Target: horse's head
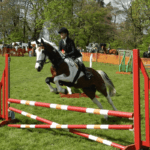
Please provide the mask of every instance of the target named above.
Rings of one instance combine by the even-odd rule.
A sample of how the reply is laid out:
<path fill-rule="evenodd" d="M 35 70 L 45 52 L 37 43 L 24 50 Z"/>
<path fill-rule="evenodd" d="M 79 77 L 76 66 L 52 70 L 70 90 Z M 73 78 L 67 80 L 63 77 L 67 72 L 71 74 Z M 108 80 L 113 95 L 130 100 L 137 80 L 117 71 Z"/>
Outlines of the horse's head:
<path fill-rule="evenodd" d="M 54 43 L 47 41 L 43 38 L 42 38 L 37 41 L 36 42 L 37 46 L 35 51 L 36 53 L 36 61 L 35 68 L 39 71 L 41 71 L 46 60 L 48 58 L 52 64 L 53 64 L 56 68 L 63 59 L 64 55 L 60 52 L 59 52 L 57 47 Z"/>
<path fill-rule="evenodd" d="M 37 71 L 41 71 L 47 58 L 46 49 L 45 51 L 46 46 L 45 41 L 44 43 L 43 39 L 41 39 L 37 41 L 36 39 L 36 51 L 35 49 L 36 55 L 36 60 L 35 69 L 37 69 Z"/>

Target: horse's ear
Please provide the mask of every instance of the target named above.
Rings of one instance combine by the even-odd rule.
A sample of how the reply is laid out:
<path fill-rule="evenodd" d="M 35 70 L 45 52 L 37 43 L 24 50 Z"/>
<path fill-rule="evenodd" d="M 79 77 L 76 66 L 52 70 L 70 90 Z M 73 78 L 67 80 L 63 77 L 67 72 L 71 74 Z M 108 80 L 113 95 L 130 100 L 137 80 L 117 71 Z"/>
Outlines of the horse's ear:
<path fill-rule="evenodd" d="M 42 43 L 44 47 L 46 47 L 46 43 L 44 41 L 42 37 L 41 39 L 41 43 Z"/>
<path fill-rule="evenodd" d="M 36 43 L 39 44 L 41 43 L 36 39 Z"/>
<path fill-rule="evenodd" d="M 45 44 L 43 38 L 41 38 L 41 43 L 44 45 Z"/>

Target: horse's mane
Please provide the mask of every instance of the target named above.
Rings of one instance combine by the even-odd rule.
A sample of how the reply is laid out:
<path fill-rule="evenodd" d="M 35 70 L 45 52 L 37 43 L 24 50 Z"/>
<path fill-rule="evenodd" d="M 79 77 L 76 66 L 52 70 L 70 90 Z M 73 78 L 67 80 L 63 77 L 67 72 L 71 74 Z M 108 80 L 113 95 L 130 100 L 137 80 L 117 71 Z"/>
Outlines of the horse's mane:
<path fill-rule="evenodd" d="M 44 41 L 46 43 L 53 47 L 54 49 L 58 51 L 58 46 L 53 42 L 48 41 L 43 38 L 42 38 Z M 39 42 L 41 42 L 41 40 L 42 39 L 38 39 Z"/>
<path fill-rule="evenodd" d="M 53 42 L 48 41 L 43 38 L 38 39 L 38 42 L 41 42 L 41 39 L 43 39 L 43 41 L 53 47 L 61 56 L 61 57 L 65 57 L 63 56 L 65 55 L 58 50 L 58 46 Z"/>
<path fill-rule="evenodd" d="M 41 43 L 41 39 L 43 39 L 45 43 L 49 44 L 51 46 L 58 51 L 58 48 L 55 43 L 51 42 L 48 41 L 43 38 L 39 38 L 37 41 Z M 35 44 L 37 48 L 37 44 L 36 41 L 32 41 L 31 44 Z"/>

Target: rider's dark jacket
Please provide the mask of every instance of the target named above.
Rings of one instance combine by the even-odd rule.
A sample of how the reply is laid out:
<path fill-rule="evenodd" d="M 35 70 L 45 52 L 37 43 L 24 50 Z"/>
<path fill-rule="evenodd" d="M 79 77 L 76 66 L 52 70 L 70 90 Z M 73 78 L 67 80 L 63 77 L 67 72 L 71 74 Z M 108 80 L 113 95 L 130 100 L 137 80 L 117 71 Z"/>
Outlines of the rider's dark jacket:
<path fill-rule="evenodd" d="M 66 57 L 70 57 L 74 59 L 75 59 L 82 56 L 81 54 L 75 47 L 74 41 L 68 37 L 67 36 L 66 42 L 66 46 L 64 43 L 63 38 L 59 43 L 59 51 L 61 51 L 63 49 L 65 51 L 65 55 Z"/>

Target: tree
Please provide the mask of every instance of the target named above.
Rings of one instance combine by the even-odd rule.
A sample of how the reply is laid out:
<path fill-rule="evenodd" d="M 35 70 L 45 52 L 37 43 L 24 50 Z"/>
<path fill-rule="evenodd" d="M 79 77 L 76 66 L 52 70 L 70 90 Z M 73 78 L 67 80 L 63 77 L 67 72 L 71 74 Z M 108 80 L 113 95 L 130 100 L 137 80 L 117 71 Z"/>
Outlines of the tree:
<path fill-rule="evenodd" d="M 142 8 L 146 7 L 146 6 L 142 4 L 146 3 L 146 0 L 129 0 L 131 1 L 123 0 L 115 0 L 116 3 L 120 9 L 117 11 L 119 12 L 118 15 L 122 15 L 122 18 L 124 15 L 124 24 L 123 29 L 122 27 L 120 31 L 120 27 L 123 25 L 121 23 L 119 27 L 118 25 L 119 31 L 118 33 L 122 32 L 123 33 L 117 35 L 121 38 L 118 40 L 123 39 L 124 41 L 124 37 L 126 37 L 124 42 L 123 40 L 122 43 L 126 43 L 126 47 L 130 47 L 135 48 L 141 43 L 142 43 L 143 38 L 144 34 L 143 32 L 147 27 L 145 23 L 146 21 L 144 16 L 144 11 L 140 11 L 142 10 L 141 7 L 142 5 Z M 148 10 L 149 9 L 145 10 L 147 12 Z M 148 0 L 147 2 L 149 3 Z M 123 37 L 120 36 L 122 35 Z"/>
<path fill-rule="evenodd" d="M 109 6 L 109 8 L 105 8 L 102 6 L 96 4 L 98 3 L 94 1 L 96 0 L 68 0 L 64 2 L 65 1 L 62 0 L 58 1 L 49 1 L 47 7 L 44 12 L 45 14 L 45 21 L 49 22 L 50 39 L 58 44 L 58 42 L 60 39 L 60 37 L 57 32 L 60 28 L 64 26 L 64 27 L 68 28 L 70 34 L 69 36 L 74 40 L 76 45 L 83 47 L 85 47 L 89 42 L 93 42 L 93 40 L 96 42 L 100 43 L 101 41 L 104 42 L 108 39 L 108 35 L 110 31 L 114 29 L 114 27 L 111 22 L 112 17 L 111 16 L 111 10 Z"/>
<path fill-rule="evenodd" d="M 80 40 L 84 41 L 85 46 L 86 45 L 90 42 L 94 42 L 93 41 L 98 43 L 102 42 L 106 42 L 108 39 L 110 31 L 113 30 L 113 25 L 112 27 L 111 19 L 112 19 L 110 14 L 110 10 L 106 8 L 104 8 L 97 6 L 97 4 L 93 2 L 89 3 L 91 4 L 85 4 L 81 11 L 76 15 L 78 15 L 77 24 L 77 31 L 76 31 L 78 36 L 77 37 L 78 42 L 80 43 Z"/>
<path fill-rule="evenodd" d="M 19 12 L 19 8 L 16 6 L 12 6 L 12 2 L 11 4 L 10 0 L 6 0 L 2 2 L 0 2 L 0 23 L 1 21 L 0 26 L 0 31 L 2 35 L 4 43 L 5 43 L 6 40 L 11 31 L 12 30 L 18 25 L 19 19 L 19 15 L 18 17 Z"/>

